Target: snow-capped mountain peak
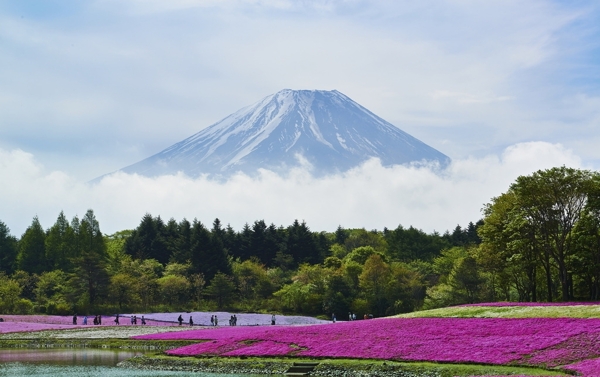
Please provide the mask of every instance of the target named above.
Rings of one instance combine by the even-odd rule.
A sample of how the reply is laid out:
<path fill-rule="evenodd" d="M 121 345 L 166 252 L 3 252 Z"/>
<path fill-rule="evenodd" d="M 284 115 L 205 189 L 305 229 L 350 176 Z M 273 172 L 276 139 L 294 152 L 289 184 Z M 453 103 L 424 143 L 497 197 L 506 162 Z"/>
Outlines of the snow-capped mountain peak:
<path fill-rule="evenodd" d="M 166 149 L 144 160 L 122 169 L 126 172 L 152 176 L 182 172 L 190 176 L 207 175 L 225 177 L 240 170 L 252 175 L 260 168 L 283 172 L 299 164 L 299 155 L 313 165 L 313 174 L 320 175 L 345 171 L 372 157 L 378 157 L 384 165 L 404 164 L 419 161 L 436 161 L 443 165 L 449 163 L 449 158 L 382 119 L 338 91 L 306 90 L 296 90 L 284 89 L 261 100 L 253 105 L 241 109 L 213 125 Z"/>

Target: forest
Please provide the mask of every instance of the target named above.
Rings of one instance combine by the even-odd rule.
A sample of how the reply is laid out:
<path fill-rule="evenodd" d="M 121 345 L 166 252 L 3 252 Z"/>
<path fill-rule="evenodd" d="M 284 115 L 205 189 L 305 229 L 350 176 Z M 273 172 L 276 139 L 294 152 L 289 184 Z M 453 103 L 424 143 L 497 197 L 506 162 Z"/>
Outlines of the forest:
<path fill-rule="evenodd" d="M 289 226 L 278 226 L 258 220 L 238 231 L 216 219 L 209 226 L 196 219 L 165 220 L 147 213 L 135 229 L 108 235 L 102 233 L 93 211 L 89 209 L 81 219 L 76 216 L 70 220 L 61 212 L 50 229 L 44 229 L 36 216 L 20 238 L 11 235 L 8 226 L 0 220 L 0 313 L 19 313 L 73 314 L 220 310 L 246 312 L 293 313 L 329 317 L 333 312 L 342 320 L 350 313 L 384 316 L 422 309 L 480 302 L 505 301 L 575 301 L 598 300 L 600 293 L 600 174 L 591 171 L 558 167 L 519 177 L 503 194 L 490 200 L 482 210 L 482 219 L 443 233 L 426 233 L 411 226 L 379 230 L 337 228 L 335 232 L 314 231 L 303 221 L 296 220 Z"/>

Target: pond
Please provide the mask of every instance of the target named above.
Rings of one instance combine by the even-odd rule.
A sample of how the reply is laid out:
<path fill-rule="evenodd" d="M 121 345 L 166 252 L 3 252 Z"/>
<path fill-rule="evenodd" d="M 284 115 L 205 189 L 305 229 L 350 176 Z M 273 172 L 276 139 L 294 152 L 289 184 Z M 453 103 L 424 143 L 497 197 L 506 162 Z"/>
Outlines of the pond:
<path fill-rule="evenodd" d="M 195 372 L 148 371 L 115 367 L 117 363 L 131 357 L 142 354 L 144 352 L 89 349 L 44 349 L 40 350 L 22 349 L 0 349 L 0 376 L 7 376 L 59 377 L 99 376 L 106 377 L 181 377 L 186 376 L 209 377 L 260 377 L 260 375 L 220 374 L 206 374 Z"/>

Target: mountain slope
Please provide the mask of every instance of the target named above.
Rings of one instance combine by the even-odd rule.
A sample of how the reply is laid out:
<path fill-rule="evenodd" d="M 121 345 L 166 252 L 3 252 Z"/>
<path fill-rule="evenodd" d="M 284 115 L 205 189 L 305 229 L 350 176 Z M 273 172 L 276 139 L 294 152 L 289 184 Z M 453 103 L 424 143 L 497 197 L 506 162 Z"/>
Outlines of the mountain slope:
<path fill-rule="evenodd" d="M 181 171 L 190 176 L 206 174 L 213 176 L 227 176 L 238 171 L 253 175 L 260 167 L 282 173 L 299 164 L 304 158 L 313 168 L 313 174 L 320 175 L 345 171 L 358 165 L 371 157 L 378 157 L 385 166 L 420 161 L 438 161 L 442 166 L 450 162 L 448 157 L 380 118 L 338 91 L 296 90 L 286 89 L 267 97 L 255 104 L 237 111 L 219 122 L 164 150 L 155 155 L 123 169 L 124 172 L 152 176 L 175 173 Z"/>

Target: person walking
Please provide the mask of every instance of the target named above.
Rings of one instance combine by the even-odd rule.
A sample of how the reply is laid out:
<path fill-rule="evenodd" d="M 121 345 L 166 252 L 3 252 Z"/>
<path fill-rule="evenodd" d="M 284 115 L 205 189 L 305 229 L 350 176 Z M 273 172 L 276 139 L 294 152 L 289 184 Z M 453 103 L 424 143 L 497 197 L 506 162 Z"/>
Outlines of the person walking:
<path fill-rule="evenodd" d="M 190 327 L 193 326 L 194 323 L 193 322 L 192 316 L 190 316 L 189 321 L 189 325 Z"/>
<path fill-rule="evenodd" d="M 119 314 L 116 314 L 115 320 L 114 321 L 116 325 L 119 325 Z"/>
<path fill-rule="evenodd" d="M 181 326 L 183 322 L 183 318 L 181 314 L 180 314 L 178 318 L 179 326 Z"/>

